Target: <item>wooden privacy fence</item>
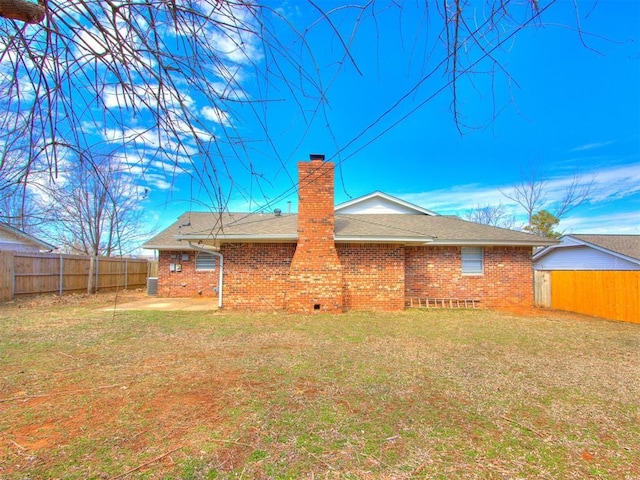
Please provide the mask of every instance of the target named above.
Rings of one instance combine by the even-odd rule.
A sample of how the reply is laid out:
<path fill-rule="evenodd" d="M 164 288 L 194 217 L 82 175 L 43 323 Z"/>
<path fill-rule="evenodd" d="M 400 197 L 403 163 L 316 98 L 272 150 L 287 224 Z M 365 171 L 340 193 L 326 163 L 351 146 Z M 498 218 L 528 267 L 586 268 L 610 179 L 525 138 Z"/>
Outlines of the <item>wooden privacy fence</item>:
<path fill-rule="evenodd" d="M 549 306 L 556 309 L 596 316 L 608 319 L 640 323 L 640 271 L 553 271 L 536 273 L 536 283 L 544 282 L 545 274 L 549 284 L 550 298 L 550 305 L 545 305 L 538 301 L 538 285 L 536 285 L 536 304 L 542 306 Z"/>
<path fill-rule="evenodd" d="M 67 255 L 14 252 L 0 252 L 0 266 L 2 270 L 0 277 L 0 301 L 9 301 L 16 296 L 51 293 L 62 295 L 68 293 L 86 292 L 88 287 L 90 258 L 86 257 Z M 98 292 L 122 289 L 145 288 L 148 273 L 148 263 L 146 259 L 139 259 L 115 257 L 98 257 L 95 270 L 95 283 Z"/>
<path fill-rule="evenodd" d="M 534 300 L 535 306 L 549 308 L 551 308 L 551 271 L 534 270 Z"/>

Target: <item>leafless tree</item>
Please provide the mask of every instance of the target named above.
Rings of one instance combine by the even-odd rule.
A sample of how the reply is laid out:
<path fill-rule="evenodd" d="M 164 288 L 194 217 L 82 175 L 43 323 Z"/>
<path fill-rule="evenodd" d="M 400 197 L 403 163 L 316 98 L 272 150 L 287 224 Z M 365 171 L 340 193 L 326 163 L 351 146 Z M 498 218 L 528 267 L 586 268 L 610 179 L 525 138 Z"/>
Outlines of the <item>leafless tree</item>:
<path fill-rule="evenodd" d="M 143 2 L 118 2 L 111 0 L 39 0 L 37 4 L 26 0 L 1 0 L 0 9 L 0 71 L 0 143 L 13 146 L 15 138 L 27 139 L 22 174 L 27 180 L 35 165 L 47 167 L 54 180 L 66 150 L 87 151 L 105 144 L 124 146 L 129 163 L 137 162 L 142 178 L 156 168 L 169 177 L 186 170 L 211 197 L 210 203 L 217 211 L 224 208 L 233 188 L 250 198 L 255 190 L 234 179 L 229 164 L 239 165 L 259 184 L 263 175 L 251 164 L 252 145 L 259 141 L 261 154 L 270 156 L 286 173 L 286 159 L 278 149 L 269 130 L 269 106 L 284 99 L 298 107 L 300 121 L 309 124 L 319 117 L 328 120 L 327 106 L 332 82 L 346 64 L 360 71 L 350 48 L 362 24 L 390 11 L 403 11 L 404 2 L 366 2 L 323 8 L 308 0 L 316 16 L 304 27 L 295 26 L 283 11 L 264 3 L 239 0 L 151 0 Z M 537 0 L 485 0 L 476 6 L 461 0 L 425 3 L 424 13 L 434 27 L 428 30 L 446 46 L 443 58 L 432 63 L 425 57 L 424 74 L 410 91 L 399 93 L 399 98 L 353 138 L 335 145 L 336 155 L 355 154 L 446 89 L 451 90 L 453 119 L 462 131 L 464 125 L 459 106 L 459 82 L 480 72 L 506 72 L 495 54 L 522 29 L 534 23 L 556 0 L 550 0 L 541 7 Z M 325 73 L 315 57 L 318 48 L 311 40 L 313 31 L 321 25 L 331 32 L 338 48 L 330 63 L 338 66 Z M 448 79 L 440 89 L 417 98 L 416 93 L 428 78 L 444 74 Z M 388 114 L 410 103 L 410 111 L 388 125 L 384 123 Z M 262 126 L 261 135 L 240 128 L 250 116 Z M 425 32 L 415 32 L 416 39 Z"/>
<path fill-rule="evenodd" d="M 577 174 L 574 174 L 569 185 L 565 187 L 563 196 L 560 199 L 556 204 L 552 214 L 559 219 L 566 216 L 566 215 L 575 208 L 581 205 L 588 200 L 590 194 L 593 187 L 594 182 L 593 178 L 587 181 Z"/>
<path fill-rule="evenodd" d="M 51 234 L 60 249 L 69 253 L 88 255 L 92 260 L 92 269 L 96 256 L 119 256 L 131 253 L 151 232 L 144 222 L 144 211 L 140 204 L 147 193 L 131 182 L 131 176 L 126 170 L 126 166 L 114 155 L 100 156 L 86 153 L 76 158 L 66 160 L 56 183 L 50 185 L 50 195 L 51 209 L 56 220 L 56 230 Z M 93 292 L 94 286 L 91 282 L 94 272 L 90 271 L 89 293 Z"/>
<path fill-rule="evenodd" d="M 548 214 L 554 217 L 558 222 L 571 211 L 588 200 L 593 184 L 593 179 L 587 180 L 577 173 L 573 175 L 569 183 L 564 182 L 559 186 L 555 184 L 559 183 L 547 177 L 539 168 L 534 166 L 527 174 L 523 174 L 523 179 L 509 190 L 502 190 L 501 193 L 507 198 L 513 201 L 524 209 L 527 215 L 527 225 L 530 229 L 533 224 L 533 219 L 536 214 L 544 210 Z"/>
<path fill-rule="evenodd" d="M 46 215 L 37 200 L 29 185 L 19 185 L 15 185 L 11 188 L 5 188 L 0 191 L 0 221 L 28 233 L 38 236 L 43 236 L 39 233 L 46 222 Z"/>
<path fill-rule="evenodd" d="M 482 206 L 478 205 L 475 209 L 468 211 L 465 217 L 467 220 L 482 224 L 487 225 L 510 229 L 516 228 L 517 223 L 514 215 L 508 213 L 505 206 L 501 203 L 497 205 L 488 205 Z"/>
<path fill-rule="evenodd" d="M 501 193 L 507 198 L 519 205 L 525 210 L 527 217 L 527 225 L 531 225 L 533 215 L 542 208 L 546 201 L 545 191 L 547 182 L 541 175 L 537 167 L 533 166 L 527 174 L 523 174 L 523 179 L 510 190 L 502 190 Z"/>
<path fill-rule="evenodd" d="M 46 229 L 50 218 L 45 207 L 39 201 L 39 186 L 36 179 L 42 172 L 32 172 L 31 181 L 27 182 L 23 172 L 24 166 L 18 150 L 14 149 L 13 151 L 0 151 L 0 221 L 26 232 L 43 238 L 47 238 Z"/>

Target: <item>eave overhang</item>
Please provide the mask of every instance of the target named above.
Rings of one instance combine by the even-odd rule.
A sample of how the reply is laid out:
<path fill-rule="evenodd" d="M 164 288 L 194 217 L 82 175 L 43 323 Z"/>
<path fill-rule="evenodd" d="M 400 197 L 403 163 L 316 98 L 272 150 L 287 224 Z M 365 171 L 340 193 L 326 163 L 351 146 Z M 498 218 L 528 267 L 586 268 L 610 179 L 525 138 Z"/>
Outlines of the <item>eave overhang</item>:
<path fill-rule="evenodd" d="M 429 237 L 385 237 L 363 236 L 335 236 L 335 243 L 357 243 L 380 244 L 393 244 L 418 245 L 429 244 L 433 242 L 433 238 Z"/>
<path fill-rule="evenodd" d="M 543 239 L 534 241 L 478 239 L 471 240 L 465 239 L 441 239 L 430 237 L 400 237 L 339 235 L 334 238 L 336 243 L 396 244 L 417 246 L 421 245 L 442 246 L 512 246 L 531 247 L 552 246 L 557 244 L 557 240 L 547 240 Z M 286 234 L 252 235 L 218 235 L 214 237 L 207 235 L 175 235 L 176 244 L 146 244 L 142 247 L 147 249 L 168 250 L 176 249 L 191 250 L 188 242 L 217 246 L 230 243 L 297 243 L 298 239 L 297 235 Z"/>
<path fill-rule="evenodd" d="M 554 240 L 549 242 L 544 240 L 538 241 L 525 241 L 503 240 L 480 239 L 476 240 L 460 240 L 453 239 L 449 240 L 435 240 L 431 245 L 450 246 L 515 246 L 538 247 L 548 246 L 557 244 Z"/>

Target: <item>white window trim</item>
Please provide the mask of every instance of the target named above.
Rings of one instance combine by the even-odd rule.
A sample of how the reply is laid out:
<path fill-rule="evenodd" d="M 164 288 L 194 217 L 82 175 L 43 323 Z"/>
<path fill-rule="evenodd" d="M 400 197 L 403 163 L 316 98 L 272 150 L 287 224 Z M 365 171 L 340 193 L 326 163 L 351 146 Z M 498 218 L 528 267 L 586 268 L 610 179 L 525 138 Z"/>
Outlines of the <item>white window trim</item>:
<path fill-rule="evenodd" d="M 461 269 L 462 275 L 469 276 L 479 276 L 484 275 L 484 249 L 481 247 L 461 247 Z M 474 268 L 478 263 L 479 260 L 479 270 L 465 271 L 465 269 Z M 465 262 L 465 256 L 467 257 Z"/>

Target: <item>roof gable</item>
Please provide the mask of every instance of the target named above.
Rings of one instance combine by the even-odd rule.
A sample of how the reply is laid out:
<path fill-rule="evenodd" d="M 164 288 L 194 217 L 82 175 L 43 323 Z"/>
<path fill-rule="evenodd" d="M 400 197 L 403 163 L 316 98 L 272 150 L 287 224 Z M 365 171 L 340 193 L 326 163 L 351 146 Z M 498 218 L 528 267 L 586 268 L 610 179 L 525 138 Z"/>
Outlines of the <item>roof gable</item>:
<path fill-rule="evenodd" d="M 339 204 L 335 208 L 335 214 L 402 214 L 425 215 L 433 216 L 438 214 L 434 212 L 379 191 Z"/>
<path fill-rule="evenodd" d="M 37 238 L 7 224 L 0 222 L 0 250 L 19 251 L 30 251 L 51 250 L 55 248 L 54 246 L 38 239 Z"/>

